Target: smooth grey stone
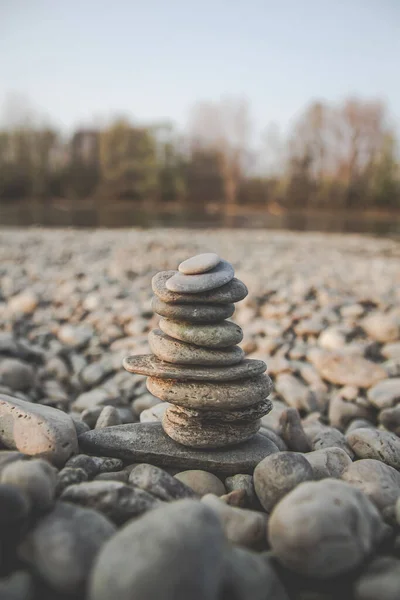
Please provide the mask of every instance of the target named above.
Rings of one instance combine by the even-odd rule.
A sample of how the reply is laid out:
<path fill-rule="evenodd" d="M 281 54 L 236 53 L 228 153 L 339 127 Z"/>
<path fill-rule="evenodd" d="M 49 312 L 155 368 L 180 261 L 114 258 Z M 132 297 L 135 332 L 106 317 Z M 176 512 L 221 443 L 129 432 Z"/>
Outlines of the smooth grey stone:
<path fill-rule="evenodd" d="M 286 444 L 280 436 L 273 430 L 268 427 L 261 425 L 259 432 L 262 435 L 266 437 L 272 441 L 278 448 L 279 450 L 284 451 L 288 450 L 288 448 Z M 262 423 L 264 418 L 265 417 L 262 417 L 261 422 Z"/>
<path fill-rule="evenodd" d="M 247 509 L 230 506 L 211 493 L 203 496 L 202 501 L 208 506 L 217 514 L 221 521 L 225 535 L 229 542 L 248 548 L 254 548 L 266 545 L 267 539 L 267 515 L 263 513 Z"/>
<path fill-rule="evenodd" d="M 315 480 L 318 480 L 326 478 L 340 478 L 343 472 L 352 462 L 348 454 L 340 448 L 336 447 L 331 447 L 329 448 L 324 448 L 303 454 L 304 458 L 309 462 L 313 470 Z"/>
<path fill-rule="evenodd" d="M 388 430 L 393 432 L 398 436 L 400 436 L 400 403 L 395 406 L 395 407 L 382 410 L 379 415 L 378 419 L 381 424 Z"/>
<path fill-rule="evenodd" d="M 300 454 L 292 452 L 280 452 L 266 457 L 257 465 L 254 471 L 254 485 L 257 496 L 261 504 L 267 512 L 270 512 L 279 501 L 299 484 L 306 481 L 312 480 L 314 477 L 312 468 L 308 461 Z"/>
<path fill-rule="evenodd" d="M 77 325 L 65 324 L 60 327 L 57 334 L 58 338 L 61 342 L 67 346 L 77 349 L 81 348 L 87 345 L 87 344 L 94 335 L 94 331 L 92 327 L 87 325 Z"/>
<path fill-rule="evenodd" d="M 88 480 L 88 475 L 84 469 L 80 468 L 65 467 L 58 472 L 57 478 L 56 495 L 59 496 L 68 486 L 86 481 Z"/>
<path fill-rule="evenodd" d="M 379 460 L 396 469 L 400 469 L 400 438 L 393 433 L 384 431 L 363 428 L 355 430 L 346 436 L 348 443 L 358 458 L 367 458 Z"/>
<path fill-rule="evenodd" d="M 58 466 L 63 466 L 70 456 L 78 451 L 77 436 L 73 421 L 66 413 L 51 407 L 26 402 L 10 396 L 0 394 L 0 442 L 10 449 L 17 449 L 27 455 L 43 458 Z"/>
<path fill-rule="evenodd" d="M 150 349 L 156 357 L 163 361 L 180 365 L 218 366 L 227 366 L 234 365 L 242 361 L 244 357 L 244 353 L 242 349 L 237 346 L 227 349 L 210 349 L 185 343 L 174 339 L 172 337 L 165 335 L 162 331 L 157 329 L 150 332 L 148 338 Z"/>
<path fill-rule="evenodd" d="M 16 461 L 19 460 L 29 459 L 29 457 L 20 452 L 16 451 L 8 450 L 0 450 L 0 478 L 1 476 L 1 472 L 2 470 L 6 465 Z"/>
<path fill-rule="evenodd" d="M 400 359 L 400 342 L 395 342 L 393 343 L 388 343 L 384 345 L 381 349 L 381 353 L 385 358 L 390 359 Z"/>
<path fill-rule="evenodd" d="M 233 421 L 209 419 L 189 416 L 187 410 L 171 405 L 166 411 L 163 418 L 162 425 L 165 432 L 175 441 L 186 446 L 197 448 L 221 448 L 227 446 L 231 446 L 245 441 L 257 433 L 260 427 L 260 420 L 258 419 L 239 421 Z"/>
<path fill-rule="evenodd" d="M 272 561 L 257 553 L 244 548 L 232 546 L 225 554 L 225 565 L 222 583 L 222 594 L 221 598 L 225 599 L 246 600 L 264 600 L 268 599 L 275 600 L 289 600 L 289 597 L 273 566 Z"/>
<path fill-rule="evenodd" d="M 96 406 L 98 407 L 88 408 L 84 410 L 80 414 L 80 416 L 83 422 L 87 425 L 88 425 L 89 429 L 93 429 L 94 428 L 101 413 L 104 407 L 100 406 Z"/>
<path fill-rule="evenodd" d="M 139 419 L 141 423 L 150 422 L 162 422 L 165 413 L 170 404 L 166 402 L 160 402 L 153 407 L 146 410 L 142 411 L 140 415 L 140 419 Z"/>
<path fill-rule="evenodd" d="M 31 460 L 21 460 L 10 463 L 1 471 L 1 483 L 14 485 L 26 495 L 30 502 L 32 509 L 39 512 L 48 510 L 54 505 L 57 480 L 57 472 L 55 468 L 46 461 L 41 459 L 33 459 Z"/>
<path fill-rule="evenodd" d="M 220 304 L 235 303 L 241 301 L 247 296 L 248 292 L 247 288 L 244 283 L 239 280 L 234 278 L 228 283 L 218 288 L 205 292 L 193 294 L 172 292 L 167 288 L 166 283 L 171 277 L 178 273 L 177 271 L 166 271 L 156 274 L 152 279 L 152 288 L 154 293 L 164 302 L 176 304 L 193 304 L 194 300 L 198 304 Z"/>
<path fill-rule="evenodd" d="M 23 571 L 16 571 L 5 577 L 0 579 L 0 598 L 3 600 L 34 600 L 34 582 L 30 573 Z"/>
<path fill-rule="evenodd" d="M 116 524 L 120 524 L 125 522 L 131 518 L 136 517 L 158 506 L 161 501 L 154 496 L 139 488 L 134 488 L 121 482 L 115 481 L 105 481 L 97 480 L 93 481 L 72 485 L 65 489 L 61 496 L 61 500 L 86 507 L 93 508 L 103 514 Z"/>
<path fill-rule="evenodd" d="M 80 418 L 70 414 L 74 424 L 77 436 L 78 436 L 87 431 L 91 429 L 90 428 L 89 425 L 82 420 Z"/>
<path fill-rule="evenodd" d="M 87 410 L 91 410 L 101 408 L 108 405 L 112 405 L 116 403 L 116 399 L 110 396 L 110 393 L 103 387 L 99 387 L 83 393 L 78 396 L 71 404 L 71 409 L 77 412 L 82 412 Z"/>
<path fill-rule="evenodd" d="M 228 348 L 240 343 L 243 338 L 243 332 L 241 328 L 233 322 L 225 321 L 211 325 L 201 324 L 193 324 L 175 321 L 165 318 L 161 318 L 159 322 L 159 327 L 163 333 L 173 338 L 186 343 L 208 348 Z"/>
<path fill-rule="evenodd" d="M 375 429 L 375 425 L 370 421 L 365 419 L 353 419 L 349 424 L 346 430 L 346 435 L 356 429 L 363 428 L 368 428 Z"/>
<path fill-rule="evenodd" d="M 209 271 L 218 265 L 221 259 L 217 254 L 213 253 L 202 253 L 185 260 L 179 264 L 178 268 L 179 272 L 186 275 L 199 274 Z"/>
<path fill-rule="evenodd" d="M 88 596 L 88 600 L 108 600 L 113 597 L 122 600 L 131 600 L 135 597 L 141 600 L 204 600 L 218 600 L 224 559 L 225 540 L 220 520 L 210 508 L 202 503 L 194 500 L 181 500 L 164 506 L 137 520 L 130 522 L 117 533 L 102 549 L 92 573 Z"/>
<path fill-rule="evenodd" d="M 147 378 L 147 387 L 152 394 L 164 401 L 190 409 L 222 410 L 226 409 L 233 410 L 252 405 L 267 398 L 272 389 L 272 380 L 266 375 L 260 375 L 255 377 L 238 381 L 222 382 L 204 382 L 180 381 L 151 377 Z"/>
<path fill-rule="evenodd" d="M 400 399 L 400 377 L 392 378 L 386 379 L 380 382 L 373 387 L 369 389 L 367 395 L 370 402 L 378 409 L 384 409 L 393 407 Z"/>
<path fill-rule="evenodd" d="M 302 423 L 298 411 L 294 408 L 289 408 L 280 414 L 281 435 L 289 450 L 297 452 L 307 452 L 311 451 L 311 444 L 304 431 Z"/>
<path fill-rule="evenodd" d="M 150 393 L 145 393 L 132 401 L 132 410 L 136 417 L 140 417 L 141 413 L 146 410 L 152 408 L 160 402 L 160 399 L 157 395 L 157 397 Z"/>
<path fill-rule="evenodd" d="M 312 436 L 311 436 L 310 440 L 312 444 L 313 450 L 319 450 L 324 448 L 328 448 L 337 447 L 343 449 L 349 456 L 352 460 L 354 457 L 354 453 L 352 449 L 349 445 L 347 439 L 338 429 L 332 427 L 324 426 Z"/>
<path fill-rule="evenodd" d="M 264 373 L 267 367 L 263 361 L 259 360 L 245 359 L 238 364 L 222 367 L 211 367 L 188 365 L 175 365 L 171 363 L 166 363 L 152 355 L 138 355 L 126 357 L 123 361 L 123 367 L 129 372 L 165 379 L 169 379 L 203 381 L 230 381 L 244 379 Z"/>
<path fill-rule="evenodd" d="M 213 494 L 220 497 L 226 493 L 225 487 L 221 480 L 215 475 L 209 472 L 201 470 L 188 470 L 177 473 L 173 477 L 178 480 L 195 492 L 195 494 L 201 497 L 207 494 Z"/>
<path fill-rule="evenodd" d="M 95 427 L 97 429 L 121 424 L 122 422 L 117 409 L 112 406 L 105 406 L 102 410 L 97 420 Z"/>
<path fill-rule="evenodd" d="M 115 531 L 115 526 L 107 519 L 96 511 L 71 505 L 67 503 L 60 502 L 55 505 L 54 510 L 39 521 L 32 531 L 28 534 L 19 547 L 19 555 L 50 585 L 53 590 L 63 593 L 71 594 L 83 592 L 96 557 L 100 549 L 107 540 L 112 537 Z"/>
<path fill-rule="evenodd" d="M 181 469 L 202 469 L 226 474 L 245 473 L 252 473 L 256 465 L 267 455 L 278 452 L 278 448 L 267 438 L 257 435 L 247 442 L 225 450 L 210 451 L 192 450 L 175 442 L 164 432 L 160 423 L 137 423 L 118 426 L 101 430 L 93 430 L 82 435 L 79 441 L 82 449 L 89 452 L 106 454 L 132 462 L 148 462 L 161 467 L 165 466 Z"/>
<path fill-rule="evenodd" d="M 301 484 L 282 499 L 275 508 L 269 520 L 269 542 L 278 560 L 286 567 L 305 576 L 322 579 L 338 576 L 360 566 L 386 535 L 387 529 L 383 522 L 377 509 L 363 493 L 349 484 L 335 479 L 327 479 L 317 482 L 306 482 Z"/>
<path fill-rule="evenodd" d="M 35 384 L 35 374 L 33 368 L 28 364 L 18 359 L 10 358 L 7 358 L 0 360 L 0 383 L 16 391 L 27 391 Z"/>
<path fill-rule="evenodd" d="M 189 323 L 216 323 L 232 316 L 235 310 L 233 303 L 217 305 L 199 304 L 173 304 L 164 302 L 155 295 L 152 299 L 152 310 L 157 314 L 172 320 L 183 321 Z"/>
<path fill-rule="evenodd" d="M 256 508 L 260 508 L 259 502 L 255 490 L 254 485 L 253 476 L 248 474 L 235 474 L 237 475 L 230 476 L 225 479 L 225 486 L 228 493 L 235 491 L 244 491 L 245 495 L 245 507 L 254 509 Z"/>
<path fill-rule="evenodd" d="M 310 393 L 310 389 L 306 386 L 295 376 L 289 373 L 282 373 L 277 376 L 275 383 L 275 389 L 285 401 L 288 405 L 298 410 L 309 412 Z"/>
<path fill-rule="evenodd" d="M 31 500 L 24 490 L 12 484 L 6 484 L 0 483 L 0 541 L 6 548 L 8 545 L 12 546 L 14 542 L 19 536 L 21 527 L 26 523 L 31 507 Z"/>
<path fill-rule="evenodd" d="M 373 559 L 366 567 L 364 571 L 354 584 L 354 596 L 355 600 L 398 600 L 400 587 L 400 560 L 390 556 L 380 556 Z"/>
<path fill-rule="evenodd" d="M 397 499 L 400 495 L 400 473 L 395 469 L 378 460 L 372 459 L 362 459 L 350 464 L 344 471 L 341 476 L 343 480 L 355 486 L 368 496 L 381 512 L 390 507 L 395 505 Z"/>
<path fill-rule="evenodd" d="M 184 498 L 192 498 L 197 496 L 194 492 L 191 486 L 186 485 L 184 481 L 181 481 L 160 468 L 152 465 L 143 463 L 136 466 L 132 469 L 129 475 L 129 483 L 142 489 L 150 493 L 160 499 L 166 501 L 171 501 Z"/>
<path fill-rule="evenodd" d="M 234 277 L 234 268 L 230 263 L 222 259 L 218 264 L 218 265 L 208 272 L 195 275 L 185 275 L 178 272 L 166 281 L 166 286 L 168 290 L 177 293 L 183 293 L 194 294 L 206 292 L 220 287 L 230 282 Z"/>

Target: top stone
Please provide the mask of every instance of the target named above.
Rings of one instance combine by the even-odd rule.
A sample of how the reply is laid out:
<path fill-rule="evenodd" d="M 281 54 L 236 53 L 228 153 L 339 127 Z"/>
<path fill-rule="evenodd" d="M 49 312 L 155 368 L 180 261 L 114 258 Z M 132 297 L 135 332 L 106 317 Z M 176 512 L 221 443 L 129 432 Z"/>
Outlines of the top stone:
<path fill-rule="evenodd" d="M 173 292 L 178 292 L 195 294 L 211 290 L 218 288 L 231 281 L 234 277 L 234 270 L 231 264 L 225 260 L 221 260 L 215 268 L 210 271 L 204 273 L 193 275 L 185 275 L 179 272 L 166 281 L 166 285 L 167 289 Z"/>
<path fill-rule="evenodd" d="M 220 261 L 220 259 L 218 255 L 214 253 L 202 253 L 186 260 L 181 263 L 178 268 L 179 272 L 186 275 L 201 274 L 209 271 L 218 265 Z"/>

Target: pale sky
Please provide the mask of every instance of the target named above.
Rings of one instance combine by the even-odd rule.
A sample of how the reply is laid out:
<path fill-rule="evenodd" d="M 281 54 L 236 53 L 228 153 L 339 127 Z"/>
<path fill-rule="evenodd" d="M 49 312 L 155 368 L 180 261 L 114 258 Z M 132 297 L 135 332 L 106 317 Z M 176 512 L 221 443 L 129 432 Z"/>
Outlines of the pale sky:
<path fill-rule="evenodd" d="M 41 0 L 0 0 L 0 113 L 13 97 L 27 97 L 32 105 L 64 129 L 93 123 L 94 119 L 124 114 L 140 121 L 174 120 L 180 127 L 185 125 L 192 106 L 199 100 L 217 100 L 224 95 L 245 95 L 249 100 L 255 128 L 260 131 L 273 121 L 283 128 L 313 99 L 337 101 L 349 95 L 385 99 L 398 126 L 400 122 L 400 0 Z"/>

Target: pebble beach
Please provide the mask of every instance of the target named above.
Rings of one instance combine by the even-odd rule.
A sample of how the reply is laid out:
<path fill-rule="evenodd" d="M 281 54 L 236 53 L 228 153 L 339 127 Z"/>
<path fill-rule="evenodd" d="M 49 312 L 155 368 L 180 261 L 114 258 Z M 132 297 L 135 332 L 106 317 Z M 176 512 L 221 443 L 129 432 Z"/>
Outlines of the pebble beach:
<path fill-rule="evenodd" d="M 21 600 L 110 600 L 356 600 L 399 600 L 400 594 L 400 241 L 356 235 L 250 230 L 198 230 L 164 229 L 84 230 L 0 229 L 0 599 Z M 239 346 L 244 358 L 266 362 L 273 389 L 268 397 L 273 409 L 260 413 L 259 443 L 216 451 L 188 448 L 154 434 L 170 405 L 149 391 L 144 374 L 127 372 L 122 365 L 127 356 L 150 354 L 149 333 L 159 327 L 151 280 L 160 271 L 176 270 L 180 262 L 203 252 L 213 252 L 229 263 L 250 293 L 231 309 L 216 307 L 222 319 L 227 318 L 244 331 Z M 149 423 L 144 436 L 134 434 L 137 423 Z M 236 342 L 234 325 L 220 331 Z"/>

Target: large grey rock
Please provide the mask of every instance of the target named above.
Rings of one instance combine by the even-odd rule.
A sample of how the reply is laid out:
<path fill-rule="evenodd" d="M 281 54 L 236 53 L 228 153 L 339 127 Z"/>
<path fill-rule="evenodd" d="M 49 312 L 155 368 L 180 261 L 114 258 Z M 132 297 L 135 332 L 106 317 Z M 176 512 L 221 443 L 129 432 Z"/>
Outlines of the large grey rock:
<path fill-rule="evenodd" d="M 390 556 L 381 556 L 376 558 L 368 564 L 365 570 L 357 580 L 354 585 L 354 596 L 355 600 L 398 600 L 400 587 L 400 560 Z"/>
<path fill-rule="evenodd" d="M 61 495 L 62 500 L 76 504 L 85 507 L 93 508 L 106 516 L 112 521 L 118 524 L 124 523 L 131 518 L 139 515 L 160 505 L 161 501 L 154 496 L 137 487 L 135 488 L 118 481 L 101 481 L 98 480 L 72 485 L 66 488 Z"/>
<path fill-rule="evenodd" d="M 252 473 L 256 465 L 267 455 L 278 452 L 278 448 L 268 439 L 258 434 L 250 440 L 239 445 L 225 450 L 216 450 L 212 452 L 185 447 L 175 442 L 164 433 L 160 423 L 141 423 L 124 425 L 91 431 L 80 436 L 79 440 L 81 449 L 94 454 L 100 454 L 117 457 L 132 462 L 148 462 L 152 464 L 180 469 L 203 469 L 226 474 L 245 473 Z"/>
<path fill-rule="evenodd" d="M 279 561 L 288 568 L 304 575 L 322 579 L 340 575 L 357 567 L 371 554 L 385 535 L 386 529 L 377 509 L 363 493 L 349 484 L 335 479 L 327 479 L 317 482 L 307 482 L 301 484 L 278 503 L 270 517 L 269 524 L 269 539 L 271 546 Z"/>
<path fill-rule="evenodd" d="M 161 360 L 166 362 L 180 365 L 219 366 L 225 365 L 228 366 L 237 364 L 244 358 L 244 352 L 240 347 L 234 346 L 228 349 L 210 349 L 179 341 L 166 335 L 161 330 L 158 329 L 150 331 L 148 338 L 151 350 L 156 357 Z"/>
<path fill-rule="evenodd" d="M 152 600 L 159 598 L 165 600 L 218 600 L 224 561 L 224 537 L 220 520 L 213 510 L 203 503 L 192 500 L 180 500 L 156 510 L 150 514 L 129 523 L 123 528 L 103 547 L 92 573 L 88 596 L 88 600 L 108 600 L 113 597 L 122 600 L 131 600 L 136 597 L 142 600 Z"/>
<path fill-rule="evenodd" d="M 216 253 L 202 253 L 185 260 L 179 264 L 178 268 L 179 272 L 188 275 L 203 273 L 209 271 L 218 265 L 221 259 Z"/>
<path fill-rule="evenodd" d="M 207 494 L 213 494 L 217 496 L 223 496 L 226 492 L 225 486 L 219 478 L 210 472 L 199 470 L 188 470 L 177 473 L 174 477 L 194 491 L 197 495 L 201 497 Z"/>
<path fill-rule="evenodd" d="M 249 378 L 264 373 L 267 367 L 263 361 L 259 360 L 245 359 L 238 364 L 217 367 L 213 367 L 189 365 L 177 365 L 165 362 L 152 355 L 137 355 L 126 357 L 123 361 L 123 366 L 128 372 L 137 373 L 148 376 L 165 379 L 189 380 L 202 381 L 229 381 Z"/>
<path fill-rule="evenodd" d="M 312 480 L 314 476 L 312 467 L 303 455 L 292 452 L 281 452 L 265 457 L 257 466 L 254 471 L 254 484 L 256 493 L 260 502 L 267 512 L 270 512 L 277 503 L 288 493 L 301 483 L 305 481 Z"/>
<path fill-rule="evenodd" d="M 40 512 L 49 510 L 53 505 L 55 501 L 55 493 L 57 481 L 57 470 L 47 462 L 41 459 L 34 459 L 29 461 L 25 460 L 18 460 L 7 465 L 1 472 L 1 483 L 3 483 L 15 486 L 23 492 L 29 500 L 33 510 Z"/>
<path fill-rule="evenodd" d="M 97 554 L 102 546 L 115 533 L 115 526 L 102 515 L 93 510 L 78 507 L 65 503 L 59 502 L 51 513 L 41 519 L 20 545 L 19 554 L 52 589 L 58 592 L 70 594 L 82 593 Z"/>
<path fill-rule="evenodd" d="M 160 499 L 166 501 L 171 501 L 184 498 L 192 498 L 197 496 L 192 487 L 183 480 L 176 478 L 165 471 L 155 466 L 143 463 L 136 466 L 132 469 L 129 475 L 129 483 L 150 493 Z"/>
<path fill-rule="evenodd" d="M 350 465 L 352 465 L 351 459 L 345 451 L 337 447 L 333 447 L 329 448 L 325 448 L 304 454 L 304 458 L 309 462 L 313 470 L 315 480 L 318 480 L 326 478 L 340 478 L 344 470 Z"/>
<path fill-rule="evenodd" d="M 16 391 L 25 391 L 30 389 L 35 383 L 35 374 L 33 368 L 28 364 L 16 358 L 7 358 L 0 361 L 0 383 Z"/>
<path fill-rule="evenodd" d="M 244 283 L 239 280 L 234 278 L 228 283 L 216 289 L 201 293 L 196 293 L 196 296 L 190 293 L 179 293 L 170 291 L 166 286 L 166 282 L 178 272 L 176 271 L 164 271 L 156 274 L 152 280 L 152 288 L 154 293 L 163 301 L 167 303 L 188 304 L 192 304 L 195 299 L 195 303 L 206 304 L 218 304 L 235 303 L 247 297 L 248 291 Z"/>
<path fill-rule="evenodd" d="M 363 428 L 354 430 L 346 436 L 350 446 L 358 458 L 373 459 L 379 460 L 396 469 L 400 469 L 400 438 L 393 433 L 374 429 Z"/>
<path fill-rule="evenodd" d="M 226 348 L 240 343 L 243 338 L 243 333 L 242 328 L 230 321 L 222 321 L 211 325 L 203 324 L 192 324 L 185 322 L 176 321 L 162 317 L 159 322 L 159 327 L 163 333 L 173 338 L 183 342 L 209 348 Z"/>
<path fill-rule="evenodd" d="M 400 399 L 400 378 L 389 378 L 378 383 L 373 387 L 368 390 L 368 398 L 373 405 L 380 409 L 392 408 Z"/>
<path fill-rule="evenodd" d="M 233 507 L 228 505 L 213 494 L 206 494 L 201 500 L 214 511 L 220 519 L 227 539 L 232 543 L 245 547 L 252 548 L 265 545 L 267 540 L 267 515 L 263 513 L 242 508 Z"/>
<path fill-rule="evenodd" d="M 57 465 L 63 465 L 73 453 L 77 452 L 78 448 L 76 431 L 72 419 L 66 413 L 51 407 L 26 402 L 0 393 L 0 441 L 6 448 L 19 450 L 25 454 L 43 458 Z"/>
<path fill-rule="evenodd" d="M 178 272 L 166 281 L 166 288 L 172 292 L 183 293 L 196 294 L 216 289 L 230 282 L 234 277 L 234 270 L 231 264 L 225 260 L 221 260 L 213 269 L 204 273 L 189 275 L 185 275 Z"/>
<path fill-rule="evenodd" d="M 397 499 L 400 495 L 400 473 L 395 469 L 378 460 L 370 459 L 363 459 L 350 464 L 344 471 L 341 476 L 343 480 L 353 485 L 365 493 L 381 512 L 395 505 Z"/>
<path fill-rule="evenodd" d="M 183 321 L 189 323 L 216 323 L 232 316 L 235 310 L 234 303 L 220 305 L 216 304 L 173 304 L 164 302 L 155 295 L 152 300 L 152 310 L 159 315 L 177 321 Z"/>
<path fill-rule="evenodd" d="M 222 586 L 222 598 L 240 600 L 264 600 L 268 599 L 275 600 L 289 600 L 289 597 L 272 564 L 271 560 L 247 549 L 233 546 L 229 551 L 225 553 L 225 565 Z"/>
<path fill-rule="evenodd" d="M 162 400 L 170 403 L 177 404 L 182 407 L 212 410 L 234 409 L 249 406 L 267 398 L 272 388 L 272 383 L 269 377 L 265 374 L 239 381 L 221 382 L 204 382 L 178 381 L 153 377 L 148 377 L 147 386 L 150 392 Z"/>

